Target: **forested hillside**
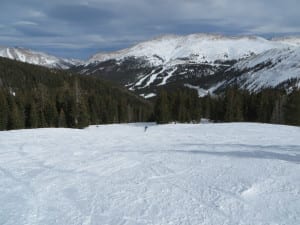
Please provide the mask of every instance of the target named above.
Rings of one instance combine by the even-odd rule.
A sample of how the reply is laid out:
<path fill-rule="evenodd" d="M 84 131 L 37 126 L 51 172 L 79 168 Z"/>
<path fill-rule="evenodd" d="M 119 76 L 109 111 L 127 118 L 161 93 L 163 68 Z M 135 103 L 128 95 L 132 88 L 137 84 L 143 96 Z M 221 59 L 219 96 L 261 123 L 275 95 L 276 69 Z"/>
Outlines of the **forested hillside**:
<path fill-rule="evenodd" d="M 26 128 L 51 127 L 62 127 L 81 128 L 91 124 L 95 124 L 145 121 L 149 118 L 152 111 L 150 104 L 120 87 L 115 86 L 106 81 L 100 80 L 95 78 L 77 75 L 68 72 L 40 67 L 6 59 L 0 57 L 0 130 Z"/>

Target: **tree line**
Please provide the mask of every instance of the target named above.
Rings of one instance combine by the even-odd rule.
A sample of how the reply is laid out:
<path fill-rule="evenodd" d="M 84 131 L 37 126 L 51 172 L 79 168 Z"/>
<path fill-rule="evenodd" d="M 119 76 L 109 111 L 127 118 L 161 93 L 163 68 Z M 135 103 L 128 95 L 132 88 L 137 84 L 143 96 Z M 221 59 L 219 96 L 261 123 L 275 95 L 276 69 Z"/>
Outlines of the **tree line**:
<path fill-rule="evenodd" d="M 165 123 L 173 121 L 185 122 L 198 121 L 202 118 L 207 118 L 216 122 L 256 122 L 282 124 L 293 125 L 300 125 L 300 90 L 295 90 L 288 94 L 285 91 L 276 89 L 265 89 L 258 93 L 252 93 L 246 90 L 241 90 L 236 87 L 232 87 L 227 89 L 224 93 L 214 96 L 208 95 L 199 99 L 195 90 L 185 89 L 181 89 L 167 92 L 163 90 L 159 93 L 155 102 L 154 111 L 155 109 L 155 120 L 159 123 Z"/>

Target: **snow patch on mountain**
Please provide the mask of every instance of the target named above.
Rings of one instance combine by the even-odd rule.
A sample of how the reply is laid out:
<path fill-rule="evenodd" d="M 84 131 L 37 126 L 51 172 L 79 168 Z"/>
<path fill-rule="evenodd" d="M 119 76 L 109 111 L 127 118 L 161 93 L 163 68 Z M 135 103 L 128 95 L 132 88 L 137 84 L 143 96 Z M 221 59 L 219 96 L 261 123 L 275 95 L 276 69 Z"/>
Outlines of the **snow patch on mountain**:
<path fill-rule="evenodd" d="M 221 81 L 223 82 L 220 82 L 212 86 L 208 89 L 200 88 L 202 87 L 194 85 L 188 84 L 184 84 L 185 87 L 196 90 L 198 92 L 198 96 L 201 97 L 203 97 L 209 95 L 214 95 L 215 90 L 216 90 L 225 83 L 225 81 Z"/>
<path fill-rule="evenodd" d="M 154 93 L 151 93 L 147 94 L 140 94 L 140 96 L 146 99 L 152 98 L 156 96 L 156 94 Z"/>

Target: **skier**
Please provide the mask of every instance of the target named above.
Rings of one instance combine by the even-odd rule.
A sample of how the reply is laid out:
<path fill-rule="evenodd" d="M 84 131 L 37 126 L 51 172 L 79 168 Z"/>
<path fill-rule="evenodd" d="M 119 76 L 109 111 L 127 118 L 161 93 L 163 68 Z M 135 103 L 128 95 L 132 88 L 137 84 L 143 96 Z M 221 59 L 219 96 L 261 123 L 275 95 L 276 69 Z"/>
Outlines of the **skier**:
<path fill-rule="evenodd" d="M 148 127 L 149 126 L 145 126 L 144 131 L 145 133 L 147 131 Z"/>

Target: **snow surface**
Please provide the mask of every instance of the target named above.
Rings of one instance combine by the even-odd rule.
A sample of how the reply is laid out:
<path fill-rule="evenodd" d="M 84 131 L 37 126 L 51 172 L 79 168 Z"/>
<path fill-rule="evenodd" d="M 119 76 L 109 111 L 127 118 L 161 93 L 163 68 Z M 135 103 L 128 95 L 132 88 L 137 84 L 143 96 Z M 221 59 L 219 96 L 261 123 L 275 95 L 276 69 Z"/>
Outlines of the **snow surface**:
<path fill-rule="evenodd" d="M 39 224 L 43 225 L 58 224 L 62 225 L 137 224 L 201 224 L 256 225 L 275 224 L 295 225 L 300 223 L 300 128 L 296 127 L 241 123 L 231 124 L 175 124 L 165 125 L 144 124 L 113 125 L 93 126 L 83 130 L 61 129 L 44 129 L 9 131 L 0 132 L 0 225 L 29 225 Z M 145 125 L 149 128 L 144 132 Z"/>
<path fill-rule="evenodd" d="M 207 62 L 212 63 L 216 60 L 228 60 L 244 58 L 249 56 L 252 54 L 258 54 L 267 50 L 275 48 L 280 48 L 290 46 L 290 43 L 268 40 L 261 37 L 251 36 L 229 37 L 219 35 L 203 34 L 194 34 L 186 36 L 167 35 L 148 41 L 140 43 L 130 48 L 121 50 L 116 52 L 106 53 L 99 53 L 91 57 L 86 64 L 87 65 L 93 63 L 106 61 L 111 59 L 122 60 L 127 57 L 144 58 L 148 60 L 153 66 L 164 65 L 169 65 L 173 66 L 177 64 L 181 64 L 186 63 L 185 58 L 196 63 L 203 63 Z"/>

